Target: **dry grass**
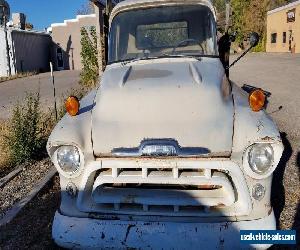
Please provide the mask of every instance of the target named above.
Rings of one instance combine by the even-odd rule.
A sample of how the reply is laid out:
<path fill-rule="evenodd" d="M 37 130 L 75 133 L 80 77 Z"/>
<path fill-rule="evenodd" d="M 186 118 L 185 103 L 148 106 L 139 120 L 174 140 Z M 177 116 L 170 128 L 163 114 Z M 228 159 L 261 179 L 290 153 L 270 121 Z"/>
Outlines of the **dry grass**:
<path fill-rule="evenodd" d="M 10 160 L 10 156 L 8 150 L 7 151 L 7 146 L 5 145 L 5 141 L 4 136 L 6 136 L 8 134 L 9 130 L 8 121 L 6 120 L 0 120 L 0 173 L 2 168 L 7 168 L 9 164 Z"/>
<path fill-rule="evenodd" d="M 15 80 L 15 79 L 27 77 L 39 74 L 36 72 L 25 72 L 23 73 L 18 73 L 18 74 L 7 77 L 0 77 L 0 83 L 3 82 L 11 80 Z"/>

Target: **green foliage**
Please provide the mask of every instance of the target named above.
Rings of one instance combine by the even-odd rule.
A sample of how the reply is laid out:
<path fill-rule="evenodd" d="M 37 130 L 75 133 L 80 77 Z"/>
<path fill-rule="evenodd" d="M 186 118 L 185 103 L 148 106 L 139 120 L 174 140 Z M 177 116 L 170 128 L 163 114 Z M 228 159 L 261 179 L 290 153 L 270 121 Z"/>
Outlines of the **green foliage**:
<path fill-rule="evenodd" d="M 12 117 L 9 126 L 9 132 L 6 138 L 6 144 L 9 150 L 12 164 L 20 164 L 28 160 L 33 159 L 37 159 L 41 156 L 41 152 L 43 152 L 45 147 L 46 139 L 43 135 L 40 122 L 41 118 L 40 104 L 39 99 L 40 101 L 39 95 L 28 94 L 25 99 L 23 104 L 18 103 L 14 108 Z"/>
<path fill-rule="evenodd" d="M 85 86 L 90 87 L 92 87 L 96 85 L 98 79 L 99 73 L 98 57 L 97 42 L 97 38 L 96 29 L 93 25 L 88 31 L 85 27 L 81 28 L 81 44 L 82 48 L 81 53 L 81 59 L 83 67 L 83 69 L 81 75 L 81 79 L 80 83 Z"/>
<path fill-rule="evenodd" d="M 280 6 L 286 4 L 291 1 L 287 0 L 246 0 L 242 1 L 238 0 L 231 0 L 231 5 L 233 13 L 232 18 L 232 30 L 236 32 L 237 36 L 236 39 L 236 43 L 242 45 L 244 40 L 246 39 L 250 32 L 255 31 L 260 35 L 261 39 L 260 43 L 253 51 L 265 51 L 266 33 L 266 23 L 267 11 Z"/>
<path fill-rule="evenodd" d="M 252 52 L 265 52 L 266 50 L 266 36 L 263 36 L 260 40 L 260 41 L 257 46 L 252 49 Z"/>
<path fill-rule="evenodd" d="M 246 34 L 245 29 L 245 24 L 246 22 L 245 17 L 245 13 L 249 5 L 249 0 L 242 1 L 238 0 L 231 0 L 231 6 L 233 11 L 232 20 L 232 28 L 236 33 L 236 39 L 237 43 L 241 43 L 244 39 Z"/>
<path fill-rule="evenodd" d="M 225 11 L 225 0 L 213 0 L 213 2 L 212 0 L 213 4 L 215 7 L 218 13 Z"/>

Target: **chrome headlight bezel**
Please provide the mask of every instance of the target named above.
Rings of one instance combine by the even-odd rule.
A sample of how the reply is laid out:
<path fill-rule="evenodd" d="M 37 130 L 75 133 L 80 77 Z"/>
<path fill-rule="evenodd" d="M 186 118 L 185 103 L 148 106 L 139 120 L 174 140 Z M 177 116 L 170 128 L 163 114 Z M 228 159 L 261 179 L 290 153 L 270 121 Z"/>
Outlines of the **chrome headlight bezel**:
<path fill-rule="evenodd" d="M 280 160 L 283 151 L 283 147 L 282 143 L 280 141 L 276 142 L 258 142 L 253 144 L 248 147 L 244 153 L 243 160 L 244 172 L 245 170 L 246 174 L 255 179 L 259 180 L 267 178 L 271 176 L 275 170 Z M 270 147 L 272 148 L 273 158 L 271 163 L 269 167 L 263 172 L 255 171 L 251 165 L 249 161 L 249 155 L 251 151 L 255 146 L 261 146 Z"/>
<path fill-rule="evenodd" d="M 84 157 L 82 152 L 79 147 L 78 147 L 74 145 L 60 145 L 56 147 L 53 157 L 53 161 L 59 173 L 63 176 L 67 178 L 74 178 L 78 177 L 81 173 L 84 165 Z M 78 153 L 78 157 L 79 159 L 78 166 L 73 170 L 75 171 L 65 171 L 59 162 L 60 161 L 58 157 L 59 150 L 60 150 L 63 148 L 69 148 L 67 147 L 72 147 L 76 150 L 73 150 Z"/>

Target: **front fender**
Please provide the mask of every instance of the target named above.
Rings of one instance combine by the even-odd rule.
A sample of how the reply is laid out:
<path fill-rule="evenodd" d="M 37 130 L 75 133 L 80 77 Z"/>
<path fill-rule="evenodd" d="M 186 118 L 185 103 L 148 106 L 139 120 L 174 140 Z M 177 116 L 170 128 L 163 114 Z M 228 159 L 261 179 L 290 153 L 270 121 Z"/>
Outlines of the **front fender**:
<path fill-rule="evenodd" d="M 276 125 L 270 116 L 264 110 L 257 112 L 253 112 L 249 106 L 248 99 L 248 94 L 240 89 L 237 85 L 233 84 L 232 90 L 233 94 L 235 110 L 234 123 L 233 146 L 232 151 L 234 153 L 240 153 L 244 152 L 250 146 L 255 143 L 276 143 L 280 144 L 283 152 L 283 148 L 279 131 Z"/>
<path fill-rule="evenodd" d="M 91 127 L 92 118 L 91 120 L 92 112 L 93 108 L 95 104 L 94 101 L 96 93 L 96 90 L 93 90 L 81 100 L 80 105 L 80 109 L 78 115 L 73 117 L 67 114 L 61 119 L 52 132 L 48 140 L 47 147 L 48 154 L 52 158 L 54 153 L 58 146 L 63 145 L 73 145 L 78 147 L 82 152 L 84 156 L 86 162 L 94 159 L 93 153 L 91 131 Z"/>

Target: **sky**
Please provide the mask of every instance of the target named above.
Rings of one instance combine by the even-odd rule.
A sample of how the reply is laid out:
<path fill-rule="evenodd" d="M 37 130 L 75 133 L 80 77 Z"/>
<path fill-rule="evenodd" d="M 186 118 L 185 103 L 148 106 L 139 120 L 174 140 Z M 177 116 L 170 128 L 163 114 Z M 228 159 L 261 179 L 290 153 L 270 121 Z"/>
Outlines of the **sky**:
<path fill-rule="evenodd" d="M 17 12 L 21 12 L 25 14 L 27 18 L 26 21 L 32 23 L 35 30 L 42 30 L 48 27 L 53 23 L 58 23 L 62 22 L 66 19 L 71 19 L 75 17 L 77 12 L 81 7 L 88 0 L 6 0 L 9 4 L 11 13 Z"/>

